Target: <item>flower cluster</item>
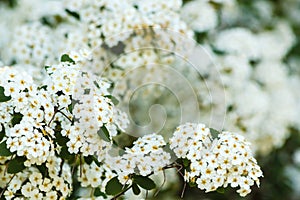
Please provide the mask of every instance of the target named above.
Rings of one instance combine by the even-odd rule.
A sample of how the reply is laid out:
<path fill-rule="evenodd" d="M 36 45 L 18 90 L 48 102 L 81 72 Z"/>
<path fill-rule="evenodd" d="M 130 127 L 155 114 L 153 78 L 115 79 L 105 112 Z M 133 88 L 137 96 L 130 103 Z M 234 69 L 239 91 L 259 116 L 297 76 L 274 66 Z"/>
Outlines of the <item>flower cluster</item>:
<path fill-rule="evenodd" d="M 114 105 L 107 91 L 110 86 L 107 82 L 80 70 L 80 64 L 76 64 L 68 55 L 64 55 L 60 64 L 46 67 L 49 77 L 44 80 L 44 84 L 35 83 L 32 77 L 24 71 L 17 70 L 12 67 L 1 68 L 0 76 L 1 102 L 1 130 L 3 134 L 1 141 L 1 149 L 8 152 L 2 154 L 6 156 L 11 155 L 13 159 L 4 159 L 1 168 L 1 176 L 4 186 L 8 185 L 4 195 L 8 198 L 16 197 L 16 192 L 20 190 L 23 196 L 34 199 L 40 199 L 45 196 L 50 199 L 58 199 L 58 196 L 67 197 L 72 190 L 72 182 L 71 167 L 62 158 L 78 159 L 75 154 L 85 157 L 97 155 L 97 162 L 101 162 L 104 158 L 106 150 L 111 147 L 111 137 L 117 135 L 119 129 L 124 131 L 128 124 L 127 115 L 118 109 L 114 109 Z M 109 137 L 104 141 L 99 135 L 99 131 L 105 132 L 104 136 Z M 7 164 L 9 175 L 3 168 Z M 14 161 L 18 163 L 19 167 L 13 166 Z M 15 176 L 10 174 L 17 172 Z"/>
<path fill-rule="evenodd" d="M 140 188 L 150 190 L 154 188 L 151 178 L 167 168 L 178 167 L 180 162 L 171 162 L 171 154 L 184 164 L 179 166 L 185 168 L 185 180 L 208 192 L 221 187 L 240 187 L 237 191 L 241 196 L 247 195 L 255 182 L 258 186 L 262 173 L 251 153 L 250 145 L 240 136 L 225 131 L 213 137 L 212 131 L 203 124 L 186 123 L 178 127 L 170 139 L 170 145 L 158 134 L 146 135 L 137 139 L 123 149 L 117 145 L 129 125 L 129 119 L 123 109 L 128 107 L 130 99 L 137 100 L 132 111 L 138 122 L 143 122 L 145 114 L 143 110 L 150 105 L 162 102 L 166 104 L 167 123 L 162 132 L 170 135 L 178 124 L 178 102 L 172 96 L 175 90 L 180 91 L 175 95 L 183 106 L 182 121 L 198 121 L 209 122 L 212 107 L 220 115 L 227 111 L 226 129 L 240 132 L 253 143 L 255 152 L 267 153 L 274 147 L 279 147 L 288 135 L 286 131 L 289 126 L 300 124 L 295 109 L 296 99 L 293 93 L 300 82 L 290 80 L 284 61 L 295 42 L 292 28 L 284 20 L 272 24 L 271 29 L 260 23 L 249 23 L 249 27 L 237 28 L 241 22 L 232 18 L 244 20 L 237 11 L 237 2 L 230 0 L 192 1 L 170 0 L 75 0 L 54 1 L 20 0 L 14 9 L 0 9 L 0 55 L 0 190 L 7 199 L 64 199 L 76 193 L 87 199 L 91 196 L 101 199 L 124 193 L 132 187 L 134 194 L 139 193 Z M 198 51 L 200 47 L 197 42 L 203 44 L 216 64 L 213 68 L 211 62 L 196 70 L 193 65 L 203 61 Z M 210 101 L 210 91 L 226 91 L 228 102 L 217 96 L 217 102 Z M 137 89 L 145 85 L 141 100 L 132 98 Z M 265 22 L 268 26 L 273 12 L 266 6 Z M 198 107 L 201 111 L 201 120 L 194 114 Z M 187 85 L 194 90 L 189 94 L 184 86 Z M 81 189 L 88 191 L 91 195 L 81 194 Z M 175 74 L 179 74 L 183 81 L 176 80 Z M 163 122 L 161 115 L 154 119 Z M 114 95 L 120 100 L 119 108 Z M 11 19 L 11 24 L 1 19 Z M 61 63 L 55 64 L 60 56 Z M 156 132 L 158 125 L 153 122 L 154 126 Z M 283 100 L 289 102 L 287 107 Z"/>
<path fill-rule="evenodd" d="M 133 143 L 133 147 L 126 149 L 123 155 L 115 157 L 111 157 L 111 161 L 108 160 L 108 162 L 111 166 L 111 168 L 117 172 L 118 178 L 121 184 L 131 183 L 130 182 L 131 175 L 136 174 L 144 176 L 148 176 L 154 174 L 156 174 L 163 170 L 163 166 L 164 167 L 171 163 L 170 160 L 170 154 L 163 149 L 166 144 L 162 136 L 155 134 L 150 134 L 139 138 Z"/>
<path fill-rule="evenodd" d="M 64 197 L 69 196 L 72 190 L 72 180 L 71 167 L 67 163 L 63 163 L 62 159 L 53 155 L 52 157 L 49 157 L 44 166 L 46 166 L 48 171 L 41 171 L 39 167 L 30 167 L 23 171 L 15 174 L 9 174 L 6 172 L 5 165 L 1 165 L 0 169 L 1 187 L 7 187 L 4 193 L 5 199 L 21 199 L 25 198 L 34 199 L 64 199 Z M 1 164 L 5 164 L 2 161 Z M 6 159 L 1 159 L 4 161 Z M 44 174 L 47 173 L 47 175 Z"/>
<path fill-rule="evenodd" d="M 185 158 L 189 160 L 189 169 L 186 170 L 185 177 L 185 181 L 195 183 L 197 184 L 198 188 L 205 190 L 207 192 L 216 190 L 220 187 L 226 187 L 230 184 L 231 187 L 240 187 L 237 191 L 241 196 L 245 196 L 251 191 L 250 188 L 255 182 L 259 186 L 259 179 L 262 175 L 262 172 L 255 159 L 251 154 L 250 144 L 241 136 L 227 132 L 222 132 L 213 140 L 209 129 L 202 124 L 196 124 L 188 123 L 178 127 L 170 141 L 171 145 L 170 146 L 173 150 L 178 158 Z"/>
<path fill-rule="evenodd" d="M 104 165 L 98 166 L 93 160 L 93 162 L 89 164 L 85 163 L 81 166 L 81 168 L 78 172 L 78 180 L 80 183 L 82 187 L 88 187 L 97 188 L 99 187 L 101 192 L 105 192 L 105 187 L 108 181 L 115 176 L 116 176 L 116 174 L 112 172 L 112 171 L 108 166 Z"/>
<path fill-rule="evenodd" d="M 5 129 L 6 135 L 5 141 L 8 148 L 11 152 L 15 152 L 19 156 L 24 156 L 28 159 L 26 163 L 29 165 L 36 163 L 40 164 L 46 161 L 48 157 L 54 154 L 54 148 L 51 137 L 53 136 L 54 132 L 50 127 L 48 127 L 46 122 L 49 122 L 54 113 L 53 103 L 49 93 L 43 89 L 39 90 L 37 85 L 34 84 L 32 78 L 27 74 L 16 70 L 10 67 L 1 68 L 1 86 L 4 90 L 4 94 L 7 98 L 7 102 L 1 104 L 1 122 Z"/>
<path fill-rule="evenodd" d="M 5 54 L 5 60 L 10 61 L 14 60 L 16 62 L 20 64 L 30 64 L 38 66 L 42 66 L 48 60 L 53 60 L 55 49 L 55 41 L 51 34 L 52 30 L 49 28 L 37 22 L 30 24 L 25 24 L 19 27 L 18 28 L 12 38 L 10 44 L 9 42 L 8 50 Z"/>

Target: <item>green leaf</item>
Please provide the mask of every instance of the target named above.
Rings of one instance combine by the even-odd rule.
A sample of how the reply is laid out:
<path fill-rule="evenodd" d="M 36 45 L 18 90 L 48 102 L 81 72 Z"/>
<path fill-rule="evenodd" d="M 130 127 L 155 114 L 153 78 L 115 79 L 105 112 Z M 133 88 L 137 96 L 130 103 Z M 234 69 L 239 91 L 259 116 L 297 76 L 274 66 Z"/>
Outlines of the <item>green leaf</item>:
<path fill-rule="evenodd" d="M 2 128 L 1 132 L 0 133 L 0 143 L 2 141 L 5 135 L 5 128 L 3 124 L 1 124 Z"/>
<path fill-rule="evenodd" d="M 24 157 L 15 157 L 14 159 L 10 160 L 8 164 L 7 171 L 8 173 L 13 174 L 20 172 L 26 168 L 24 164 L 24 163 L 26 160 L 26 158 Z"/>
<path fill-rule="evenodd" d="M 44 86 L 39 86 L 38 89 L 41 90 L 47 90 L 47 85 L 42 85 Z"/>
<path fill-rule="evenodd" d="M 61 62 L 69 62 L 73 64 L 75 64 L 75 61 L 70 58 L 69 55 L 65 54 L 61 56 Z"/>
<path fill-rule="evenodd" d="M 220 189 L 219 187 L 216 191 L 221 194 L 224 194 L 225 192 L 225 190 L 222 186 Z"/>
<path fill-rule="evenodd" d="M 101 165 L 104 165 L 102 163 L 98 161 L 98 159 L 94 156 L 92 156 L 93 160 L 99 168 Z"/>
<path fill-rule="evenodd" d="M 212 128 L 210 128 L 210 132 L 213 138 L 217 138 L 218 136 L 219 133 L 220 135 L 220 132 Z"/>
<path fill-rule="evenodd" d="M 10 96 L 8 97 L 4 95 L 4 87 L 0 86 L 0 102 L 5 102 L 10 100 L 12 98 Z"/>
<path fill-rule="evenodd" d="M 156 186 L 153 180 L 148 177 L 143 176 L 139 175 L 135 175 L 133 178 L 133 182 L 140 186 L 141 187 L 147 190 L 151 190 L 155 188 Z"/>
<path fill-rule="evenodd" d="M 192 188 L 197 186 L 197 183 L 195 182 L 188 182 L 189 186 Z"/>
<path fill-rule="evenodd" d="M 47 168 L 45 163 L 41 165 L 36 165 L 36 167 L 40 172 L 43 176 L 44 178 L 48 173 L 48 168 Z"/>
<path fill-rule="evenodd" d="M 189 167 L 191 163 L 191 161 L 186 158 L 182 159 L 182 162 L 185 168 Z"/>
<path fill-rule="evenodd" d="M 99 129 L 101 130 L 98 130 L 97 134 L 101 137 L 100 138 L 107 142 L 110 142 L 111 141 L 110 137 L 109 132 L 105 126 L 103 126 Z"/>
<path fill-rule="evenodd" d="M 70 113 L 72 113 L 74 108 L 74 104 L 72 102 L 69 106 L 68 104 L 68 109 Z"/>
<path fill-rule="evenodd" d="M 46 66 L 44 67 L 46 71 L 52 66 Z"/>
<path fill-rule="evenodd" d="M 86 95 L 90 94 L 90 89 L 84 89 L 84 94 Z"/>
<path fill-rule="evenodd" d="M 116 105 L 119 103 L 119 100 L 115 97 L 111 95 L 107 95 L 104 97 L 110 98 L 108 99 L 112 99 L 111 100 L 115 106 Z"/>
<path fill-rule="evenodd" d="M 101 192 L 100 188 L 96 188 L 94 192 L 94 196 L 98 197 L 99 196 L 103 196 L 101 197 L 107 198 L 107 196 L 102 192 Z"/>
<path fill-rule="evenodd" d="M 73 17 L 78 20 L 80 20 L 80 15 L 76 12 L 72 11 L 68 9 L 65 9 L 65 11 Z"/>
<path fill-rule="evenodd" d="M 60 131 L 56 131 L 55 133 L 55 137 L 54 141 L 60 145 L 61 146 L 65 146 L 66 144 L 69 140 L 67 137 L 63 136 L 62 136 Z"/>
<path fill-rule="evenodd" d="M 133 193 L 136 195 L 139 195 L 141 191 L 137 184 L 133 183 L 132 186 Z"/>
<path fill-rule="evenodd" d="M 13 118 L 11 120 L 12 125 L 15 126 L 15 125 L 20 123 L 22 119 L 23 115 L 19 113 L 15 113 L 13 116 Z"/>
<path fill-rule="evenodd" d="M 6 141 L 2 141 L 4 142 L 0 143 L 0 156 L 10 156 L 14 154 L 8 150 L 10 149 L 7 148 L 7 146 Z"/>
<path fill-rule="evenodd" d="M 84 157 L 85 164 L 86 162 L 89 166 L 93 161 L 93 157 L 94 156 L 91 155 Z"/>
<path fill-rule="evenodd" d="M 69 150 L 68 152 L 68 147 L 66 146 L 62 146 L 60 153 L 60 157 L 63 159 L 68 160 L 72 160 L 74 156 L 73 154 L 70 154 Z"/>
<path fill-rule="evenodd" d="M 105 188 L 105 190 L 106 194 L 110 195 L 114 195 L 118 194 L 122 191 L 123 187 L 123 186 L 119 181 L 117 177 L 117 176 L 113 178 L 109 181 L 108 182 Z"/>

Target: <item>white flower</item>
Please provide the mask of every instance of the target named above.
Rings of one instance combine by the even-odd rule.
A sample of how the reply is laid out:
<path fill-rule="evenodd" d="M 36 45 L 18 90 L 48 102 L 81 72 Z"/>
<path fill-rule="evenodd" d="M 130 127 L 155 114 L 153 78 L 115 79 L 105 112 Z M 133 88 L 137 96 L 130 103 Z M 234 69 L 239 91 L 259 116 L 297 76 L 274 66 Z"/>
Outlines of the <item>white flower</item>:
<path fill-rule="evenodd" d="M 201 32 L 208 31 L 211 29 L 215 28 L 217 25 L 218 20 L 216 11 L 208 2 L 204 2 L 204 1 L 199 0 L 197 1 L 193 1 L 186 3 L 183 7 L 181 11 L 181 15 L 184 20 L 191 26 L 191 28 L 197 32 Z"/>

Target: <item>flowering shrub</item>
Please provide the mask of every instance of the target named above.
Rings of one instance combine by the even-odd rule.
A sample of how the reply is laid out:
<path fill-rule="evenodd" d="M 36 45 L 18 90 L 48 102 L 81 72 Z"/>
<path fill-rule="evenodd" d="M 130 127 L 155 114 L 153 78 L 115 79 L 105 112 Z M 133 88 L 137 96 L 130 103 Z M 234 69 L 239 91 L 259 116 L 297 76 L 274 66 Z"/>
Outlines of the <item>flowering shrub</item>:
<path fill-rule="evenodd" d="M 110 195 L 116 195 L 132 188 L 136 194 L 140 191 L 139 187 L 149 190 L 154 189 L 155 183 L 148 177 L 168 168 L 181 166 L 176 162 L 171 162 L 171 154 L 162 148 L 167 145 L 162 136 L 154 134 L 146 135 L 136 140 L 131 148 L 126 148 L 120 156 L 109 153 L 114 149 L 114 137 L 128 126 L 127 116 L 115 107 L 112 97 L 108 90 L 111 84 L 87 72 L 82 71 L 82 63 L 73 61 L 68 55 L 63 55 L 59 65 L 47 66 L 46 70 L 49 75 L 44 81 L 44 85 L 38 85 L 28 73 L 18 71 L 12 67 L 5 67 L 1 69 L 1 107 L 2 141 L 0 145 L 1 149 L 2 166 L 3 194 L 6 198 L 23 197 L 34 199 L 47 198 L 51 199 L 64 198 L 70 196 L 73 190 L 73 181 L 78 181 L 82 187 L 98 188 L 104 198 Z M 232 176 L 236 177 L 236 182 L 241 188 L 238 192 L 242 195 L 246 195 L 250 191 L 250 187 L 262 174 L 256 160 L 251 156 L 248 144 L 244 142 L 242 138 L 226 133 L 219 134 L 219 139 L 212 140 L 209 129 L 200 124 L 185 124 L 182 128 L 178 127 L 170 141 L 170 145 L 178 159 L 185 158 L 191 162 L 190 166 L 185 166 L 194 173 L 187 172 L 186 182 L 197 182 L 199 188 L 212 191 L 222 186 L 226 187 L 229 182 L 235 188 Z M 215 178 L 220 179 L 219 184 L 210 186 L 202 184 L 204 176 L 209 183 Z M 213 165 L 204 172 L 199 168 L 194 168 L 195 163 L 204 162 L 206 167 Z M 207 170 L 219 170 L 214 173 L 208 175 Z M 237 148 L 233 153 L 230 144 Z M 206 157 L 215 157 L 210 160 L 205 161 Z M 189 149 L 189 154 L 184 154 L 185 149 Z M 202 176 L 196 180 L 196 176 Z"/>
<path fill-rule="evenodd" d="M 277 11 L 269 1 L 255 1 L 248 3 L 232 0 L 192 1 L 170 0 L 161 1 L 133 0 L 84 0 L 74 1 L 0 0 L 0 132 L 0 196 L 9 199 L 116 199 L 122 196 L 130 199 L 132 194 L 144 199 L 151 190 L 154 196 L 171 182 L 180 180 L 166 180 L 167 173 L 178 172 L 185 186 L 195 187 L 206 192 L 216 191 L 220 192 L 227 187 L 237 188 L 236 192 L 243 197 L 250 193 L 253 185 L 259 186 L 263 174 L 253 155 L 268 156 L 272 150 L 281 147 L 289 136 L 291 127 L 298 130 L 300 124 L 297 100 L 299 96 L 297 92 L 300 82 L 291 65 L 298 62 L 288 56 L 297 42 L 293 27 L 297 24 L 284 18 L 272 21 L 272 17 Z M 164 183 L 159 185 L 156 176 Z M 243 9 L 250 9 L 249 13 L 244 13 Z M 283 5 L 282 12 L 287 12 Z"/>

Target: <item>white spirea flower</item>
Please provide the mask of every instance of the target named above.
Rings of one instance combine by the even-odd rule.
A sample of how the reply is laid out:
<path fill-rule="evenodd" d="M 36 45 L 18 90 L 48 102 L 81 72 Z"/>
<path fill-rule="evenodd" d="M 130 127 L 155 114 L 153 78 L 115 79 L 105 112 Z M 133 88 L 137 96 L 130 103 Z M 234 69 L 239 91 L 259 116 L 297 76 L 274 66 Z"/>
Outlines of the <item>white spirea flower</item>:
<path fill-rule="evenodd" d="M 106 161 L 110 166 L 112 170 L 116 171 L 119 181 L 123 184 L 129 181 L 130 183 L 130 174 L 135 173 L 143 176 L 147 176 L 152 174 L 156 174 L 163 169 L 166 165 L 170 164 L 170 158 L 171 158 L 170 154 L 163 150 L 163 148 L 166 144 L 166 143 L 161 135 L 151 134 L 139 138 L 133 143 L 133 147 L 126 149 L 123 155 L 114 157 L 110 155 Z"/>
<path fill-rule="evenodd" d="M 181 15 L 184 21 L 186 21 L 188 24 L 194 31 L 199 32 L 203 32 L 208 31 L 216 27 L 217 25 L 218 19 L 216 10 L 209 3 L 201 0 L 196 0 L 198 1 L 191 1 L 187 3 L 183 6 L 181 11 Z"/>
<path fill-rule="evenodd" d="M 195 182 L 199 188 L 207 192 L 214 191 L 220 187 L 227 187 L 228 184 L 232 187 L 240 187 L 237 191 L 241 196 L 244 196 L 251 192 L 250 188 L 255 182 L 259 187 L 259 178 L 262 177 L 262 172 L 255 159 L 251 154 L 250 143 L 246 142 L 243 136 L 242 136 L 227 132 L 220 133 L 217 138 L 213 139 L 209 129 L 202 124 L 198 124 L 186 123 L 186 124 L 179 126 L 174 133 L 174 136 L 170 140 L 170 146 L 178 158 L 187 158 L 190 162 L 190 169 L 186 171 L 185 177 L 185 181 L 190 182 Z"/>
<path fill-rule="evenodd" d="M 245 56 L 250 59 L 254 59 L 258 58 L 261 54 L 259 46 L 259 42 L 256 39 L 253 33 L 247 29 L 243 28 L 232 28 L 234 29 L 230 29 L 222 31 L 223 32 L 218 33 L 216 40 L 215 45 L 219 50 L 223 51 L 237 55 L 241 55 Z"/>

